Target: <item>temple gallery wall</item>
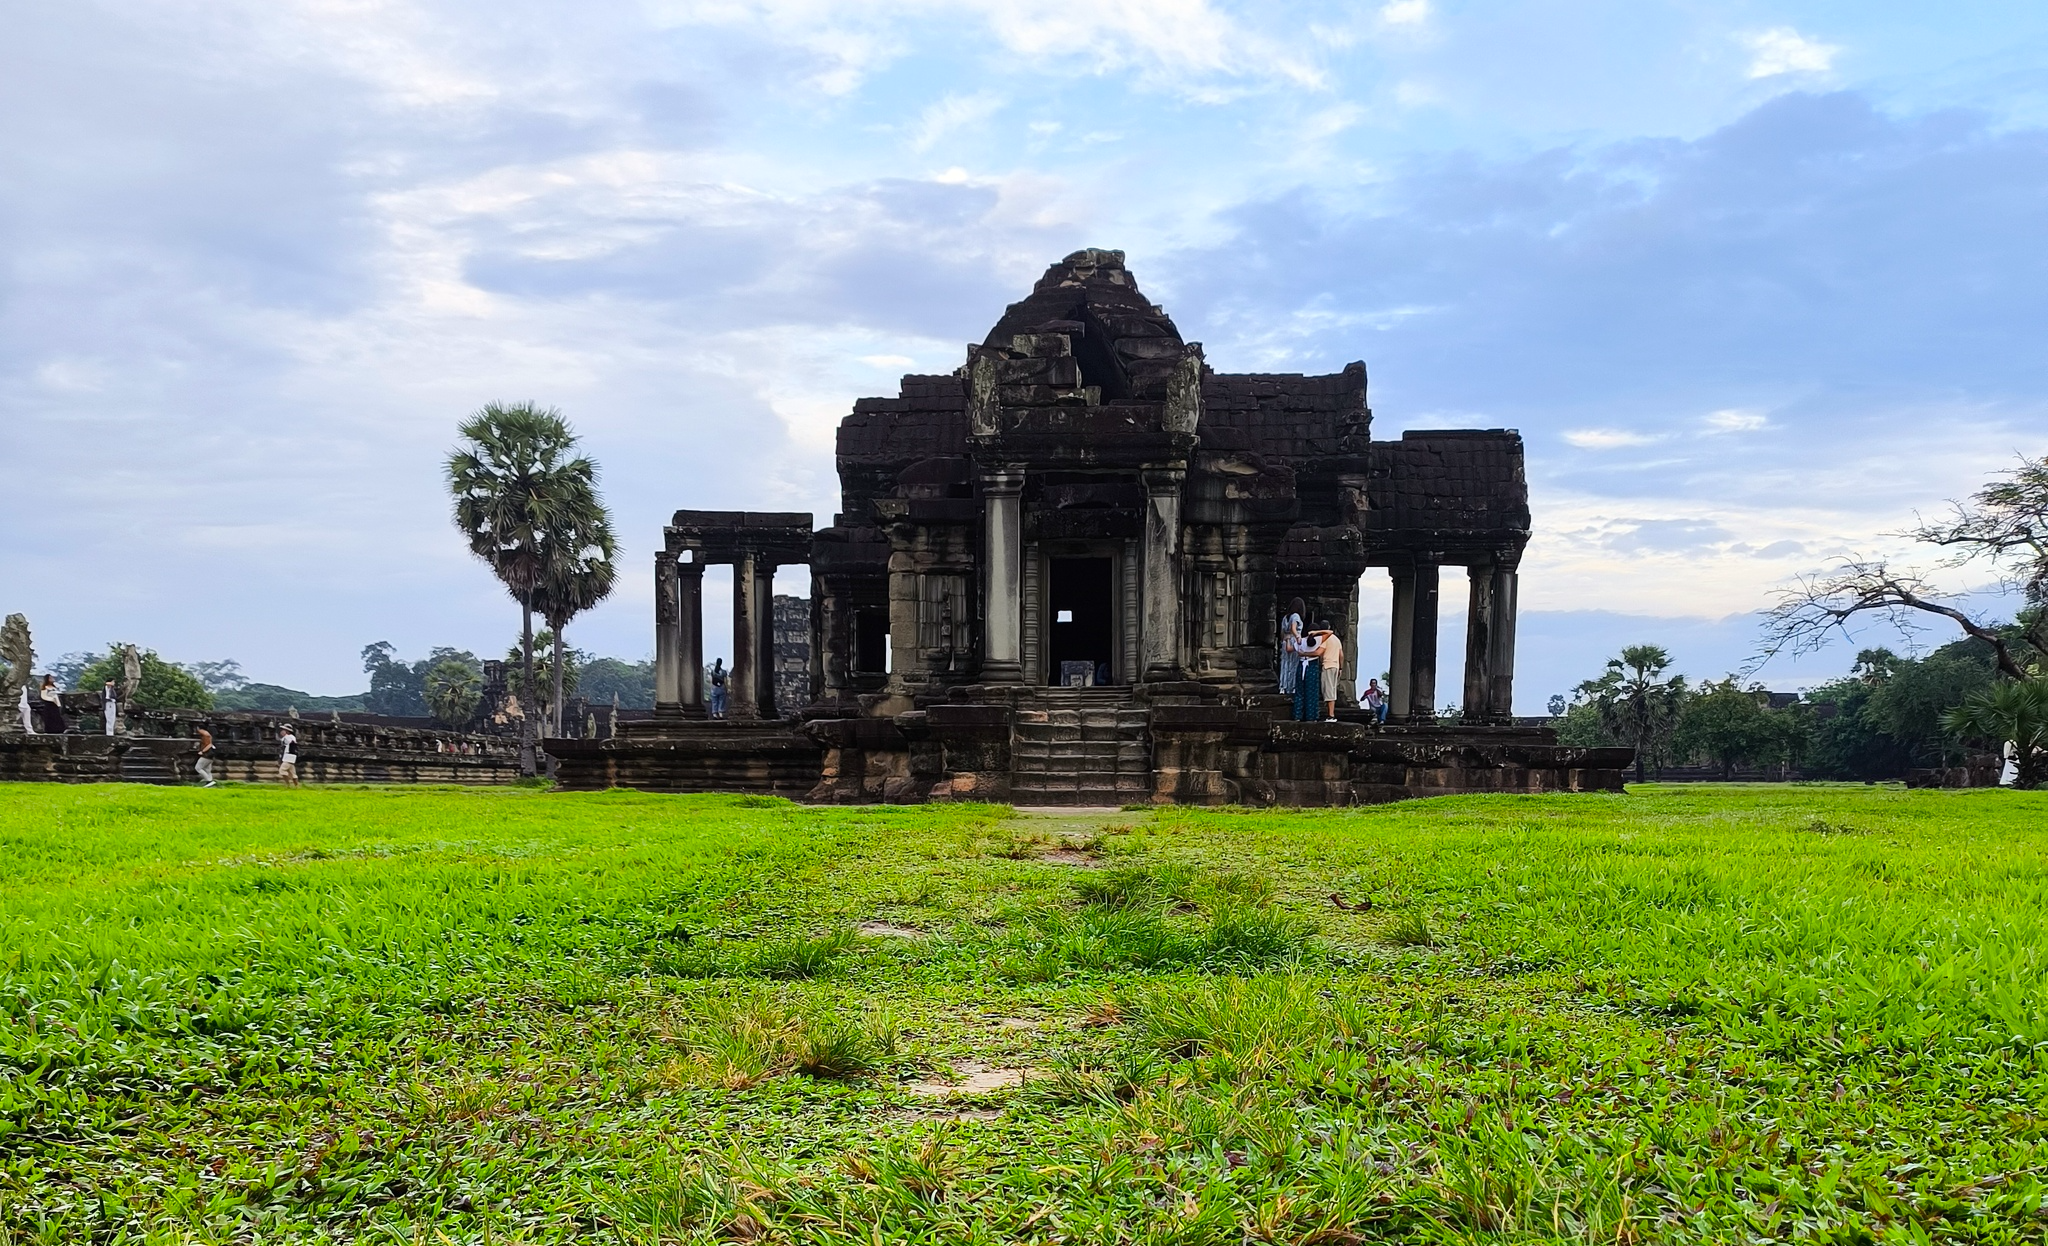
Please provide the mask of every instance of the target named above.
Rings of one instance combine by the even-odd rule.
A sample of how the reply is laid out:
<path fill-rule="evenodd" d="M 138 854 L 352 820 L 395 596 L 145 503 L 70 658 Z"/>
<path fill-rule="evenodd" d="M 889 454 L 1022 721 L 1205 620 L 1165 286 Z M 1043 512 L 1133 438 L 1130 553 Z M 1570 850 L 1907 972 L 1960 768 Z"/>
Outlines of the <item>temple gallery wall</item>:
<path fill-rule="evenodd" d="M 1326 375 L 1217 373 L 1138 288 L 1119 251 L 1084 250 L 1056 263 L 949 375 L 905 376 L 895 397 L 859 399 L 837 433 L 841 509 L 821 528 L 805 513 L 677 510 L 654 561 L 657 714 L 609 739 L 547 742 L 565 786 L 773 792 L 820 801 L 1008 800 L 1026 804 L 1121 804 L 1133 801 L 1329 805 L 1471 790 L 1618 789 L 1628 750 L 1563 749 L 1549 732 L 1512 723 L 1518 567 L 1531 530 L 1521 440 L 1513 430 L 1435 430 L 1373 440 L 1364 364 Z M 1345 641 L 1337 722 L 1291 722 L 1275 683 L 1281 607 L 1297 597 Z M 1363 660 L 1392 674 L 1387 724 L 1357 709 L 1359 583 L 1367 573 L 1389 576 L 1393 615 L 1389 649 Z M 707 566 L 731 566 L 734 652 L 725 718 L 709 718 L 703 674 L 703 573 Z M 811 585 L 807 643 L 799 645 L 771 607 L 778 568 L 807 567 Z M 1440 614 L 1466 610 L 1462 689 L 1438 688 Z M 810 690 L 796 714 L 777 712 L 777 686 Z M 1460 718 L 1439 723 L 1432 707 L 1459 694 Z"/>

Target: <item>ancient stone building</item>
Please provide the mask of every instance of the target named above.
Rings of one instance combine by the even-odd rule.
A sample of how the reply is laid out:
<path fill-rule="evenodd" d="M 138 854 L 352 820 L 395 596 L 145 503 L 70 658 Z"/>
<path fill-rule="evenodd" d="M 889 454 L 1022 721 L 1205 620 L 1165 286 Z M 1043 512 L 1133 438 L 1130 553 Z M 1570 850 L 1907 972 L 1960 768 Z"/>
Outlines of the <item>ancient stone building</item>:
<path fill-rule="evenodd" d="M 807 514 L 677 511 L 656 561 L 657 717 L 599 745 L 555 747 L 569 785 L 778 791 L 823 800 L 1015 799 L 1020 803 L 1122 803 L 1135 799 L 1330 804 L 1451 790 L 1618 787 L 1621 762 L 1599 750 L 1561 750 L 1547 731 L 1511 726 L 1517 573 L 1530 528 L 1521 439 L 1511 430 L 1428 431 L 1373 441 L 1364 364 L 1326 375 L 1218 373 L 1137 286 L 1118 251 L 1083 250 L 1054 265 L 949 375 L 905 376 L 896 397 L 859 399 L 838 433 L 841 510 L 820 530 Z M 1275 691 L 1278 616 L 1295 597 L 1346 641 L 1337 697 L 1347 722 L 1293 725 Z M 777 629 L 769 605 L 775 568 L 799 563 L 811 569 L 811 702 L 796 721 L 777 721 Z M 1376 728 L 1356 708 L 1359 580 L 1371 572 L 1392 577 L 1391 724 Z M 701 570 L 733 564 L 735 656 L 728 725 L 702 722 Z M 1460 721 L 1437 724 L 1437 635 L 1445 568 L 1465 569 L 1467 637 Z"/>

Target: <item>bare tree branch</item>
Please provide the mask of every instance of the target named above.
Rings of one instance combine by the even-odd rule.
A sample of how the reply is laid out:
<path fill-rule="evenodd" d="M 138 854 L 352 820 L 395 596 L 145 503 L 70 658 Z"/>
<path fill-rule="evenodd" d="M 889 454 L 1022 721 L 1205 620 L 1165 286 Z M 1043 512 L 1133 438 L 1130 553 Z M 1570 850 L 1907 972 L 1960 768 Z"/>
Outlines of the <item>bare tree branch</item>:
<path fill-rule="evenodd" d="M 1786 652 L 1799 656 L 1823 649 L 1833 633 L 1848 635 L 1848 622 L 1859 615 L 1876 615 L 1908 634 L 1918 630 L 1915 614 L 1941 616 L 1992 648 L 1999 671 L 2014 679 L 2027 678 L 2026 665 L 2017 660 L 2000 632 L 1948 603 L 1955 596 L 1938 590 L 1912 571 L 1894 571 L 1885 561 L 1849 560 L 1824 574 L 1802 577 L 1765 616 L 1759 662 Z"/>

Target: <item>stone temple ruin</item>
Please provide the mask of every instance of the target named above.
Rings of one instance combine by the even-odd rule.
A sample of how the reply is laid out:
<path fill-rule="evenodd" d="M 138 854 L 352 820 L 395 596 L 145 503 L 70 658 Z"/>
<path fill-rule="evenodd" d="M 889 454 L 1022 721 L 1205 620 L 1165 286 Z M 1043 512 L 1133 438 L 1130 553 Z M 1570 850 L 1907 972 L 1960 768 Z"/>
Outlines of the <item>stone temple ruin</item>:
<path fill-rule="evenodd" d="M 837 434 L 843 509 L 821 530 L 803 513 L 677 511 L 655 560 L 657 714 L 604 741 L 548 741 L 564 786 L 759 792 L 834 802 L 973 800 L 1095 805 L 1153 802 L 1339 805 L 1463 791 L 1618 790 L 1629 751 L 1562 748 L 1548 730 L 1514 725 L 1512 708 L 1518 563 L 1531 531 L 1520 436 L 1511 430 L 1414 431 L 1373 441 L 1363 363 L 1329 375 L 1217 373 L 1138 288 L 1118 251 L 1082 250 L 1055 264 L 950 375 L 904 376 L 897 397 L 860 399 Z M 1298 596 L 1345 641 L 1339 723 L 1292 723 L 1275 684 L 1281 606 Z M 809 704 L 794 718 L 777 717 L 774 570 L 798 563 L 811 571 Z M 1359 580 L 1376 567 L 1392 577 L 1391 714 L 1383 728 L 1357 707 Z M 733 565 L 735 655 L 726 720 L 706 720 L 701 628 L 703 568 Z M 1438 622 L 1443 568 L 1464 567 L 1469 586 L 1461 718 L 1437 721 Z"/>

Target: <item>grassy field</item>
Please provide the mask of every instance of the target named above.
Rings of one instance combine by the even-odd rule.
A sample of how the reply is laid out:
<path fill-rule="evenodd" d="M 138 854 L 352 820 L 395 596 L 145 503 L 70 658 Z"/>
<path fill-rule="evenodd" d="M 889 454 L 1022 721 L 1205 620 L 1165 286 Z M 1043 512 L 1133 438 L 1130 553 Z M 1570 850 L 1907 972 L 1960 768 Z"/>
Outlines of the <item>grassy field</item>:
<path fill-rule="evenodd" d="M 1479 797 L 1322 813 L 1188 811 L 1030 819 L 991 807 L 811 809 L 766 799 L 518 792 L 0 787 L 0 1241 L 1494 1242 L 2042 1242 L 2048 1233 L 2048 795 L 1813 787 L 1640 788 L 1625 796 Z"/>

